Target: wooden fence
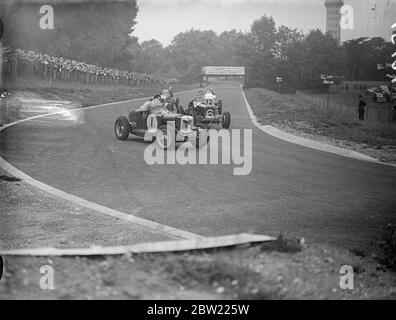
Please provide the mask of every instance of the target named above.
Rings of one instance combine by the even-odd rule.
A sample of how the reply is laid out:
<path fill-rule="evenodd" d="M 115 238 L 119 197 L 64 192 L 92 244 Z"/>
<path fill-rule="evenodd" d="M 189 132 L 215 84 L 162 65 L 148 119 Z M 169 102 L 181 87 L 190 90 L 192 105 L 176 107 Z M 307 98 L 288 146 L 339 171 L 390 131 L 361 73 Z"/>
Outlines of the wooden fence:
<path fill-rule="evenodd" d="M 326 99 L 322 97 L 318 97 L 312 96 L 300 91 L 296 91 L 296 95 L 304 101 L 313 105 L 317 108 L 324 113 L 331 113 L 343 119 L 352 121 L 358 119 L 357 105 L 355 106 L 342 104 L 331 101 L 331 99 Z M 378 106 L 366 106 L 365 121 L 368 122 L 390 123 L 396 121 L 396 106 L 392 107 L 386 106 L 381 106 L 379 103 Z"/>

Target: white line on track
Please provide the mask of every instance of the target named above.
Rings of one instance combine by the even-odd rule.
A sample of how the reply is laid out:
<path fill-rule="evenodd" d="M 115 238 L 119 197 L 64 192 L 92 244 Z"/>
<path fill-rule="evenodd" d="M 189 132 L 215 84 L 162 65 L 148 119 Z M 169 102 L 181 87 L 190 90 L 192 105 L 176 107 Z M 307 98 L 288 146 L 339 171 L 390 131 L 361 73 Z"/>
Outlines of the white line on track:
<path fill-rule="evenodd" d="M 48 185 L 36 180 L 10 164 L 0 156 L 0 167 L 12 175 L 21 179 L 28 184 L 33 186 L 43 191 L 73 203 L 118 219 L 139 225 L 163 234 L 170 236 L 175 236 L 184 239 L 200 239 L 205 237 L 199 235 L 149 220 L 125 213 L 91 202 Z M 0 131 L 1 132 L 13 126 L 29 121 L 60 114 L 65 111 L 60 111 L 52 113 L 45 114 L 24 119 L 16 121 L 12 123 L 1 126 Z M 122 103 L 139 101 L 148 99 L 148 97 L 141 98 L 105 104 L 83 108 L 68 110 L 71 111 L 86 110 L 118 105 Z M 184 91 L 176 93 L 178 94 L 187 93 L 195 90 L 196 89 Z"/>

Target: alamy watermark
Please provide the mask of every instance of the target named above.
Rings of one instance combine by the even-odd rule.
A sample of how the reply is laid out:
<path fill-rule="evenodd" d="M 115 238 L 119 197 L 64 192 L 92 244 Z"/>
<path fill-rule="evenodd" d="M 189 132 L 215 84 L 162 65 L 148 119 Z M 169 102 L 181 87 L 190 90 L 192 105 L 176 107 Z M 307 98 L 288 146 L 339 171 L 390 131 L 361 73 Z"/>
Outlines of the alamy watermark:
<path fill-rule="evenodd" d="M 39 281 L 40 288 L 43 290 L 54 290 L 55 286 L 54 285 L 54 269 L 52 266 L 48 265 L 45 265 L 40 268 L 40 274 L 43 274 Z"/>
<path fill-rule="evenodd" d="M 341 16 L 340 22 L 340 26 L 342 30 L 353 30 L 354 28 L 354 10 L 352 6 L 350 5 L 343 5 L 340 10 Z"/>
<path fill-rule="evenodd" d="M 39 21 L 39 25 L 42 30 L 53 30 L 55 26 L 54 21 L 54 10 L 52 6 L 48 5 L 45 5 L 41 6 L 39 11 L 41 15 L 41 17 Z"/>
<path fill-rule="evenodd" d="M 391 26 L 392 32 L 391 41 L 393 45 L 396 45 L 396 23 L 395 23 Z M 392 64 L 392 70 L 395 71 L 396 71 L 396 60 L 394 60 Z M 396 58 L 396 53 L 395 51 L 392 55 L 392 58 Z M 396 78 L 395 76 L 392 80 L 392 83 L 394 83 L 396 82 Z"/>
<path fill-rule="evenodd" d="M 353 267 L 348 265 L 345 265 L 341 267 L 339 272 L 340 274 L 340 280 L 339 284 L 341 289 L 344 290 L 353 290 L 354 288 L 354 271 Z"/>
<path fill-rule="evenodd" d="M 199 136 L 193 134 L 189 136 L 187 141 L 182 143 L 177 149 L 174 144 L 165 150 L 157 141 L 159 139 L 175 139 L 179 133 L 176 132 L 174 122 L 168 122 L 167 128 L 168 132 L 168 137 L 164 137 L 164 133 L 157 129 L 153 128 L 149 128 L 144 137 L 145 141 L 155 141 L 145 148 L 144 159 L 148 165 L 158 165 L 162 164 L 173 165 L 177 164 L 184 165 L 215 165 L 222 164 L 227 165 L 234 164 L 233 174 L 237 176 L 245 176 L 250 174 L 252 170 L 252 129 L 247 129 L 217 130 L 213 129 L 207 130 L 205 129 L 199 130 Z M 199 143 L 199 148 L 195 145 Z"/>

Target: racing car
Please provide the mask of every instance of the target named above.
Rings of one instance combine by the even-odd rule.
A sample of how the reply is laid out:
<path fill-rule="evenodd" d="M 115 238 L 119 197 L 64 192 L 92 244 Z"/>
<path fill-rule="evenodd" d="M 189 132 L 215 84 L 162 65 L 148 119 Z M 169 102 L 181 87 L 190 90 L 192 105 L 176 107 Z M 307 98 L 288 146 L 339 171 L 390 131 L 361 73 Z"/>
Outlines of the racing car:
<path fill-rule="evenodd" d="M 142 137 L 148 132 L 152 135 L 151 139 L 157 143 L 161 149 L 169 149 L 175 147 L 176 142 L 184 142 L 189 141 L 198 148 L 209 142 L 205 131 L 201 126 L 194 127 L 193 118 L 192 116 L 171 112 L 167 109 L 166 104 L 162 102 L 159 94 L 136 110 L 131 112 L 128 117 L 120 116 L 115 122 L 115 135 L 118 140 L 127 140 L 130 134 Z M 170 127 L 170 122 L 174 123 L 174 130 Z"/>
<path fill-rule="evenodd" d="M 189 103 L 188 108 L 184 113 L 192 116 L 194 120 L 194 124 L 199 125 L 205 128 L 211 128 L 216 125 L 220 125 L 224 129 L 229 129 L 231 122 L 231 114 L 228 112 L 222 113 L 222 109 L 223 105 L 222 101 L 217 99 L 216 95 L 214 93 L 213 88 L 205 94 L 200 90 L 199 94 Z"/>

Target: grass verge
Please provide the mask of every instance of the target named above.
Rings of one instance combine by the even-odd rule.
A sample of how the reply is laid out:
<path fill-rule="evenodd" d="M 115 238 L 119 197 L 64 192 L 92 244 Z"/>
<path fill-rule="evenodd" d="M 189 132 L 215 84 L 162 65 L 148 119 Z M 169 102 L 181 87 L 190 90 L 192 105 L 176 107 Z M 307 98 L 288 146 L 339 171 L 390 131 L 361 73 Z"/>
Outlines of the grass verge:
<path fill-rule="evenodd" d="M 245 299 L 249 300 L 284 299 L 396 299 L 396 274 L 381 266 L 372 257 L 359 257 L 349 252 L 323 246 L 309 247 L 296 252 L 279 252 L 275 246 L 270 251 L 266 246 L 258 245 L 241 247 L 181 253 L 128 255 L 107 257 L 77 257 L 59 258 L 5 257 L 5 271 L 4 278 L 0 283 L 0 299 L 180 299 L 227 299 L 236 300 Z M 55 281 L 53 290 L 41 290 L 39 285 L 41 276 L 39 270 L 44 265 L 53 267 Z M 345 265 L 350 265 L 354 271 L 354 289 L 344 291 L 340 286 L 340 268 Z"/>
<path fill-rule="evenodd" d="M 268 125 L 273 125 L 294 134 L 300 133 L 302 136 L 356 150 L 378 158 L 385 161 L 396 162 L 396 126 L 392 125 L 377 123 L 366 123 L 344 119 L 332 112 L 324 113 L 319 110 L 313 105 L 305 102 L 297 96 L 289 94 L 279 95 L 278 93 L 268 90 L 259 88 L 245 89 L 245 92 L 248 100 L 255 114 L 261 123 Z"/>
<path fill-rule="evenodd" d="M 162 86 L 134 87 L 118 85 L 106 85 L 100 84 L 96 85 L 73 82 L 55 82 L 51 84 L 47 81 L 36 79 L 18 79 L 16 82 L 6 84 L 6 88 L 12 92 L 19 91 L 32 93 L 44 99 L 53 100 L 62 100 L 71 101 L 79 103 L 84 107 L 96 105 L 145 97 L 160 93 L 163 88 Z M 174 92 L 199 88 L 199 84 L 189 85 L 178 84 L 173 86 Z"/>

